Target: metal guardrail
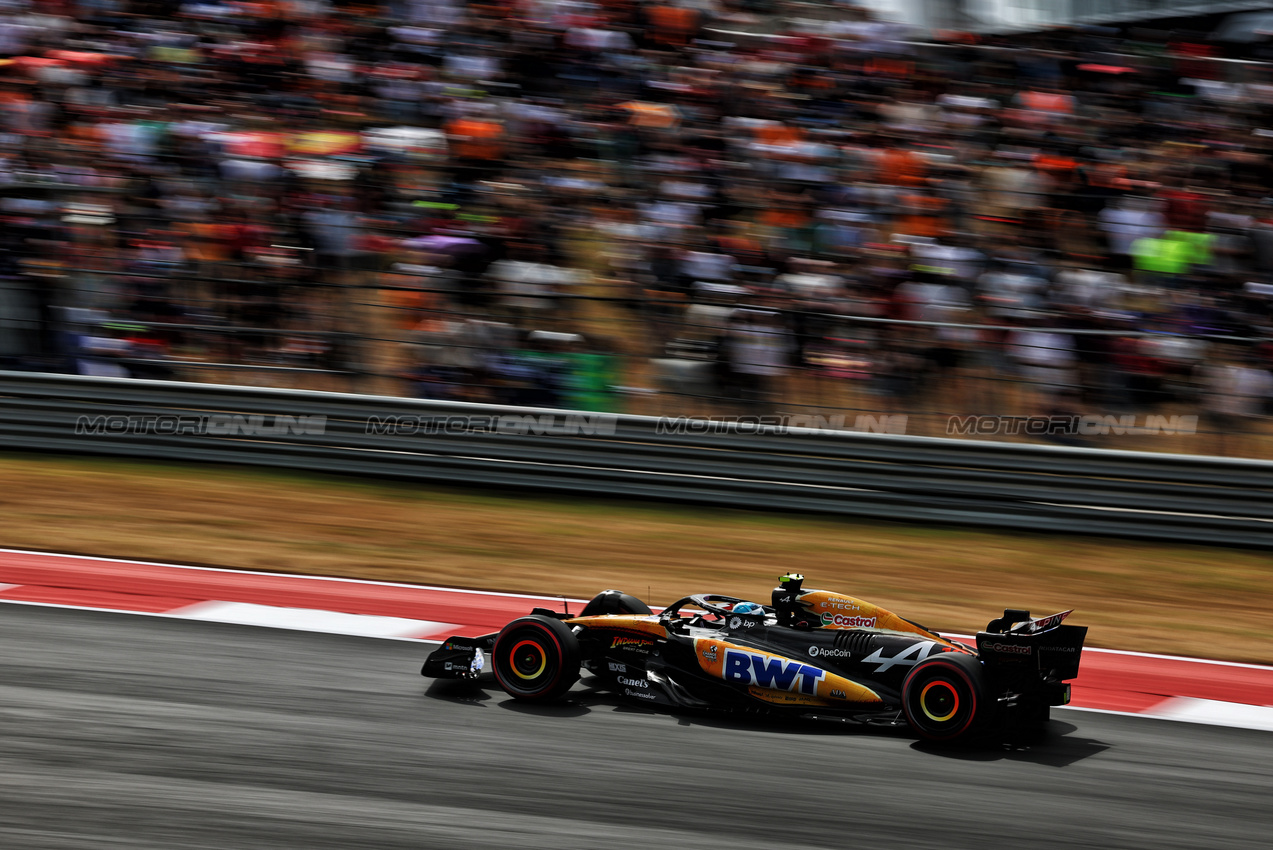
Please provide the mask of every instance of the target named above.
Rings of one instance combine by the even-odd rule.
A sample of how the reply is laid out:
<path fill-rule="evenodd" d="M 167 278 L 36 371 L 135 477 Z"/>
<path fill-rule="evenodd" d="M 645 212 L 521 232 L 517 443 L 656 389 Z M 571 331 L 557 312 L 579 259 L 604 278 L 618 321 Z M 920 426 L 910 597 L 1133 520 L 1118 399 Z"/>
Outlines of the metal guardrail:
<path fill-rule="evenodd" d="M 742 430 L 713 421 L 675 434 L 658 418 L 302 391 L 0 371 L 0 449 L 88 454 L 190 462 L 216 462 L 578 495 L 645 498 L 735 508 L 827 514 L 868 519 L 957 524 L 1037 532 L 1110 535 L 1149 540 L 1273 549 L 1273 463 L 1264 461 L 967 441 L 795 428 Z"/>

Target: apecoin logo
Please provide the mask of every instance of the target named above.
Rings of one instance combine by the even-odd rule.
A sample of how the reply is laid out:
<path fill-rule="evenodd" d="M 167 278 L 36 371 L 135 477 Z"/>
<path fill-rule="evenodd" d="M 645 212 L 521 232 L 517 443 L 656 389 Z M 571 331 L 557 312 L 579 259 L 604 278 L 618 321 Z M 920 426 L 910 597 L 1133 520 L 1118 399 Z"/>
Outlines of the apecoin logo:
<path fill-rule="evenodd" d="M 843 658 L 851 658 L 850 651 L 832 648 L 821 648 L 817 646 L 811 646 L 808 650 L 809 656 L 814 657 Z"/>

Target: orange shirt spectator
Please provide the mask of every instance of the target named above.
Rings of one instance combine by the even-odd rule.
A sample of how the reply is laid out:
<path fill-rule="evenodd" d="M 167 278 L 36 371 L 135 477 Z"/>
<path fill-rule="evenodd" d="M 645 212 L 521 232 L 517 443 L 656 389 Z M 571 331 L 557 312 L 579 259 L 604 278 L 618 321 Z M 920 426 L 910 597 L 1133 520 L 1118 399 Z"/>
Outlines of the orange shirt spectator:
<path fill-rule="evenodd" d="M 896 219 L 894 233 L 921 237 L 936 238 L 946 235 L 948 228 L 943 214 L 946 201 L 940 198 L 928 196 L 907 195 L 902 199 L 905 205 L 905 212 Z"/>
<path fill-rule="evenodd" d="M 389 291 L 387 301 L 394 310 L 394 322 L 400 330 L 407 331 L 439 332 L 443 325 L 442 305 L 436 292 L 413 289 L 395 289 Z M 419 279 L 396 275 L 393 279 L 395 284 L 403 284 L 409 281 L 414 282 Z"/>
<path fill-rule="evenodd" d="M 187 255 L 194 261 L 204 263 L 220 263 L 230 260 L 229 243 L 233 237 L 233 228 L 229 225 L 217 222 L 186 222 L 176 226 L 186 235 L 185 248 Z"/>
<path fill-rule="evenodd" d="M 461 116 L 448 123 L 446 132 L 455 154 L 461 159 L 490 161 L 501 157 L 503 150 L 503 127 L 499 122 L 478 117 Z"/>
<path fill-rule="evenodd" d="M 892 148 L 884 151 L 878 162 L 878 178 L 881 182 L 892 185 L 917 186 L 923 185 L 927 170 L 927 164 L 913 151 L 897 148 Z"/>
<path fill-rule="evenodd" d="M 687 44 L 697 29 L 697 13 L 691 9 L 668 5 L 658 5 L 648 8 L 647 15 L 652 28 L 651 39 L 661 44 L 669 46 L 682 46 Z"/>
<path fill-rule="evenodd" d="M 1074 113 L 1074 99 L 1072 95 L 1060 92 L 1045 92 L 1032 90 L 1021 92 L 1019 96 L 1022 107 L 1031 111 L 1050 113 L 1058 115 L 1068 115 Z"/>
<path fill-rule="evenodd" d="M 784 146 L 798 144 L 802 137 L 799 129 L 774 121 L 769 121 L 757 125 L 755 132 L 757 141 L 762 144 L 778 146 Z"/>

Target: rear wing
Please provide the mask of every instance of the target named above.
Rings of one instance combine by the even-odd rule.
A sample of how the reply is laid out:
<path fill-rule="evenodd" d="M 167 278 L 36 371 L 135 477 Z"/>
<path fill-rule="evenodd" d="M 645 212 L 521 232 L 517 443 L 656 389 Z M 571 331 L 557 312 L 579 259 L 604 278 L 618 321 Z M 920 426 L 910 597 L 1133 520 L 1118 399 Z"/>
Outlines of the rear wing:
<path fill-rule="evenodd" d="M 1057 682 L 1075 678 L 1078 674 L 1080 659 L 1088 627 L 1065 625 L 1061 623 L 1072 611 L 1067 611 L 1032 620 L 1028 612 L 1010 609 L 1005 611 L 1004 617 L 993 621 L 976 638 L 978 654 L 989 667 L 999 668 L 1005 672 L 1010 669 L 1036 671 L 1041 680 Z"/>

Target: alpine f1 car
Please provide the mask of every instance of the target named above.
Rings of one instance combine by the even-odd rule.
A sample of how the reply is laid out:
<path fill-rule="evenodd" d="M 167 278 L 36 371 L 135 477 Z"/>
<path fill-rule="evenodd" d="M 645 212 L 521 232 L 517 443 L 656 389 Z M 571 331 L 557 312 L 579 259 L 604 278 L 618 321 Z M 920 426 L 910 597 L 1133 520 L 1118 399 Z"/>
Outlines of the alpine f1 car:
<path fill-rule="evenodd" d="M 910 727 L 925 739 L 949 741 L 998 732 L 1040 730 L 1052 706 L 1068 703 L 1087 628 L 1062 624 L 1069 611 L 1033 620 L 1027 611 L 1008 609 L 976 636 L 976 650 L 863 600 L 832 592 L 802 589 L 803 576 L 784 575 L 768 606 L 720 594 L 689 595 L 656 614 L 637 598 L 612 589 L 599 593 L 577 616 L 540 608 L 507 624 L 500 632 L 475 638 L 451 637 L 428 657 L 421 672 L 427 677 L 476 679 L 488 660 L 499 685 L 516 700 L 546 702 L 562 698 L 586 668 L 626 700 L 674 709 L 756 711 Z"/>

